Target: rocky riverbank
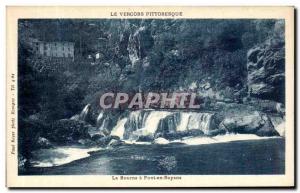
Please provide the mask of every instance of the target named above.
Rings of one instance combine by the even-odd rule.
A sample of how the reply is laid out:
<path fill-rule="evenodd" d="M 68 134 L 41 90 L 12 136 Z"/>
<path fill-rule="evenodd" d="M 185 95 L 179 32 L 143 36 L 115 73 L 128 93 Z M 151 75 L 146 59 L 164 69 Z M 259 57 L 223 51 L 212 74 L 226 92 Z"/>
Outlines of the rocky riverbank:
<path fill-rule="evenodd" d="M 94 126 L 87 122 L 89 115 L 93 112 L 84 108 L 81 114 L 68 119 L 59 120 L 51 124 L 44 125 L 36 120 L 27 122 L 40 133 L 38 137 L 34 139 L 31 138 L 31 143 L 35 150 L 28 156 L 29 159 L 20 160 L 22 167 L 30 167 L 37 164 L 31 161 L 35 151 L 56 152 L 58 149 L 65 148 L 70 149 L 75 148 L 74 151 L 66 151 L 67 160 L 79 159 L 88 156 L 88 152 L 98 148 L 113 148 L 121 146 L 125 144 L 170 144 L 168 143 L 197 144 L 234 141 L 238 140 L 259 139 L 265 137 L 279 136 L 284 137 L 284 119 L 279 112 L 268 113 L 270 109 L 262 111 L 255 110 L 253 106 L 247 104 L 224 103 L 222 108 L 217 111 L 209 111 L 204 112 L 198 111 L 190 112 L 178 110 L 139 110 L 128 112 L 118 113 L 115 124 L 106 122 L 111 121 L 110 113 L 100 112 Z M 55 152 L 49 154 L 55 155 Z M 72 153 L 75 155 L 67 155 Z"/>

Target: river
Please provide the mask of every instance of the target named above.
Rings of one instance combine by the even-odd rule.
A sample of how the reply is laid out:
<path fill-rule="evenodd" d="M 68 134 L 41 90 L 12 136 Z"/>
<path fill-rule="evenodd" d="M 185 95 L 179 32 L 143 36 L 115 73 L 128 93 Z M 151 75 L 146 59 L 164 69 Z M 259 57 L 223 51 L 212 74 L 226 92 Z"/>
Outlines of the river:
<path fill-rule="evenodd" d="M 179 175 L 206 175 L 229 174 L 285 174 L 285 142 L 284 138 L 279 137 L 277 138 L 268 138 L 257 140 L 244 140 L 232 141 L 224 143 L 218 143 L 194 145 L 190 145 L 177 143 L 163 144 L 127 144 L 119 147 L 97 150 L 90 152 L 90 155 L 75 161 L 57 166 L 49 167 L 34 167 L 30 168 L 20 175 L 162 175 L 166 174 Z"/>

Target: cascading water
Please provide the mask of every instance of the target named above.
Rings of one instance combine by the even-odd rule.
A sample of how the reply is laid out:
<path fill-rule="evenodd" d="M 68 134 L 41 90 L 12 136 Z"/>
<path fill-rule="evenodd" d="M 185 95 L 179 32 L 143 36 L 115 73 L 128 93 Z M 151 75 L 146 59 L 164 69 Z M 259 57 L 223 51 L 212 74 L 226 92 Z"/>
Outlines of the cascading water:
<path fill-rule="evenodd" d="M 132 133 L 137 130 L 144 127 L 146 119 L 148 116 L 150 112 L 151 111 L 139 110 L 138 111 L 134 111 L 130 113 L 128 117 L 128 121 L 126 122 L 125 127 L 124 139 L 128 139 L 131 138 Z"/>
<path fill-rule="evenodd" d="M 87 104 L 82 111 L 79 116 L 79 120 L 84 121 L 86 120 L 86 117 L 89 111 L 90 105 L 91 104 Z"/>
<path fill-rule="evenodd" d="M 129 54 L 129 58 L 132 64 L 132 66 L 136 66 L 135 65 L 141 58 L 141 47 L 140 32 L 144 31 L 146 29 L 143 25 L 142 27 L 140 27 L 132 34 L 130 34 L 129 39 L 127 50 Z"/>
<path fill-rule="evenodd" d="M 151 111 L 150 113 L 145 120 L 145 123 L 143 128 L 136 130 L 133 134 L 137 136 L 154 135 L 158 127 L 160 120 L 164 119 L 167 116 L 173 113 L 165 111 Z"/>
<path fill-rule="evenodd" d="M 125 123 L 126 123 L 128 119 L 126 118 L 122 118 L 124 119 L 120 119 L 117 124 L 113 129 L 111 132 L 112 137 L 113 136 L 117 136 L 121 138 L 119 139 L 123 139 L 123 137 L 125 130 Z"/>
<path fill-rule="evenodd" d="M 128 49 L 129 58 L 131 62 L 132 66 L 136 66 L 135 65 L 139 60 L 138 51 L 135 44 L 134 37 L 133 35 L 130 35 L 129 40 L 128 46 L 127 51 Z"/>
<path fill-rule="evenodd" d="M 96 125 L 99 126 L 100 126 L 103 120 L 104 119 L 102 119 L 104 114 L 103 111 L 101 111 L 98 116 L 96 121 Z"/>
<path fill-rule="evenodd" d="M 140 111 L 134 111 L 129 114 L 129 116 L 128 127 L 129 127 L 134 131 L 143 127 L 144 127 L 144 124 L 146 119 L 149 114 L 145 111 L 144 111 L 138 110 Z"/>
<path fill-rule="evenodd" d="M 110 121 L 109 118 L 110 117 L 104 117 L 102 123 L 101 121 L 101 125 L 100 123 L 98 129 L 100 133 L 107 135 L 109 134 L 108 126 Z"/>
<path fill-rule="evenodd" d="M 190 113 L 182 113 L 181 115 L 180 122 L 177 127 L 176 130 L 179 131 L 185 131 L 187 128 L 189 123 Z"/>
<path fill-rule="evenodd" d="M 185 130 L 197 129 L 202 131 L 205 133 L 203 134 L 208 134 L 210 128 L 210 124 L 212 116 L 212 114 L 208 113 L 188 113 L 188 116 L 183 116 L 181 121 L 185 123 L 187 121 L 183 119 L 188 117 L 188 123 L 185 128 L 186 128 Z M 182 129 L 181 127 L 180 129 Z"/>
<path fill-rule="evenodd" d="M 111 135 L 115 135 L 120 137 L 122 139 L 131 140 L 135 140 L 142 136 L 154 136 L 158 132 L 179 132 L 196 129 L 202 131 L 207 134 L 210 129 L 210 125 L 212 114 L 208 113 L 194 113 L 180 112 L 164 111 L 146 110 L 132 111 L 127 118 L 120 119 L 112 130 Z"/>

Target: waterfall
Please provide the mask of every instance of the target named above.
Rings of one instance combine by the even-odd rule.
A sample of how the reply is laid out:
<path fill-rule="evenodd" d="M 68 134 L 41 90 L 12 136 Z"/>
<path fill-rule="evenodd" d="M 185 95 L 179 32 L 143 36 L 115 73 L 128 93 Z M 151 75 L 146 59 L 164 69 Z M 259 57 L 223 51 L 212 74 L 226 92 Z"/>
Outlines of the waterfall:
<path fill-rule="evenodd" d="M 197 129 L 202 131 L 206 134 L 208 134 L 210 128 L 210 124 L 212 116 L 212 114 L 208 113 L 199 113 L 194 112 L 190 113 L 181 113 L 180 122 L 177 127 L 176 130 L 177 131 L 184 131 L 193 129 Z"/>
<path fill-rule="evenodd" d="M 130 112 L 127 116 L 119 119 L 111 131 L 109 135 L 118 136 L 127 143 L 167 143 L 168 141 L 173 142 L 182 142 L 188 144 L 193 144 L 212 143 L 216 137 L 212 137 L 214 134 L 215 128 L 213 124 L 213 120 L 214 114 L 205 112 L 186 112 L 175 110 L 147 110 L 139 110 Z M 284 136 L 284 120 L 281 120 L 277 117 L 273 117 L 272 121 L 277 123 L 277 129 L 280 134 Z M 109 117 L 105 117 L 101 126 L 103 130 L 107 130 L 107 122 L 111 123 Z M 243 136 L 233 134 L 228 137 L 220 138 L 221 142 L 230 138 L 239 139 Z M 251 135 L 245 137 L 247 138 L 253 136 Z"/>
<path fill-rule="evenodd" d="M 89 111 L 90 105 L 91 104 L 87 104 L 81 112 L 79 116 L 79 120 L 84 121 L 86 120 L 86 117 Z"/>
<path fill-rule="evenodd" d="M 131 62 L 132 66 L 135 66 L 136 62 L 139 60 L 138 51 L 135 45 L 134 36 L 132 35 L 130 35 L 129 38 L 128 48 L 127 49 L 129 54 L 129 58 Z"/>
<path fill-rule="evenodd" d="M 169 115 L 173 113 L 165 111 L 152 111 L 148 117 L 147 118 L 145 123 L 144 128 L 140 129 L 142 130 L 146 133 L 144 134 L 153 134 L 155 133 L 157 128 L 158 128 L 159 121 Z"/>
<path fill-rule="evenodd" d="M 96 121 L 96 125 L 99 126 L 101 125 L 101 122 L 104 114 L 103 111 L 101 111 L 98 116 Z"/>
<path fill-rule="evenodd" d="M 189 121 L 190 115 L 190 113 L 181 113 L 180 122 L 177 127 L 176 130 L 179 131 L 185 131 L 187 129 Z"/>
<path fill-rule="evenodd" d="M 117 124 L 112 130 L 110 135 L 115 136 L 117 136 L 121 138 L 119 139 L 123 139 L 123 137 L 125 130 L 125 123 L 127 122 L 127 118 L 122 118 L 124 119 L 120 119 L 117 123 Z"/>
<path fill-rule="evenodd" d="M 111 132 L 111 135 L 115 135 L 120 137 L 122 139 L 136 140 L 142 136 L 150 136 L 154 137 L 156 133 L 172 133 L 183 132 L 189 130 L 200 130 L 207 134 L 210 129 L 210 123 L 212 118 L 212 114 L 208 113 L 188 112 L 163 111 L 147 110 L 137 110 L 139 111 L 134 111 L 129 114 L 128 117 L 119 120 L 116 125 Z"/>
<path fill-rule="evenodd" d="M 100 131 L 106 127 L 108 118 L 107 117 L 105 118 L 104 119 L 100 125 L 99 128 Z"/>
<path fill-rule="evenodd" d="M 138 124 L 139 128 L 135 130 L 131 133 L 129 134 L 129 138 L 134 139 L 138 138 L 140 136 L 145 136 L 149 135 L 153 136 L 158 128 L 159 122 L 167 116 L 173 113 L 165 111 L 148 111 L 148 114 L 146 115 L 144 114 L 139 121 L 142 121 Z"/>
<path fill-rule="evenodd" d="M 139 27 L 134 33 L 135 34 L 130 34 L 129 39 L 127 50 L 129 54 L 129 58 L 132 64 L 132 66 L 136 66 L 134 65 L 140 60 L 141 56 L 141 47 L 140 32 L 144 31 L 146 29 L 145 26 L 141 26 L 143 27 Z"/>
<path fill-rule="evenodd" d="M 100 125 L 98 129 L 99 131 L 100 132 L 106 135 L 110 134 L 109 133 L 109 131 L 107 127 L 108 127 L 109 123 L 109 117 L 105 117 L 102 122 L 102 123 L 98 125 Z"/>
<path fill-rule="evenodd" d="M 130 129 L 134 131 L 139 129 L 143 127 L 144 127 L 145 123 L 145 121 L 148 115 L 149 115 L 149 111 L 144 111 L 138 110 L 140 111 L 134 111 L 129 114 L 129 119 L 128 126 L 132 128 Z"/>
<path fill-rule="evenodd" d="M 208 134 L 211 120 L 212 116 L 212 114 L 208 113 L 190 113 L 188 123 L 186 129 L 189 130 L 194 129 L 198 129 L 202 131 L 206 134 Z"/>
<path fill-rule="evenodd" d="M 129 114 L 129 117 L 127 123 L 125 125 L 125 129 L 124 138 L 127 139 L 131 138 L 131 134 L 137 130 L 143 128 L 145 124 L 147 116 L 149 115 L 150 111 L 140 110 L 136 111 L 134 111 Z"/>

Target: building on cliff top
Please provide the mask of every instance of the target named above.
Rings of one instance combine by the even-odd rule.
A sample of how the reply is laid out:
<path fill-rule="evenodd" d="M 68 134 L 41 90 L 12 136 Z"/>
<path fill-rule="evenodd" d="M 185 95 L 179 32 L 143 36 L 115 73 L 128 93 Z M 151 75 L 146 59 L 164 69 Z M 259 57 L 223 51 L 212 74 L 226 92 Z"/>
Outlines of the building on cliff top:
<path fill-rule="evenodd" d="M 44 58 L 55 59 L 70 59 L 74 60 L 74 48 L 75 44 L 72 42 L 59 41 L 53 42 L 47 42 L 35 40 L 31 42 L 34 52 L 38 55 Z"/>

